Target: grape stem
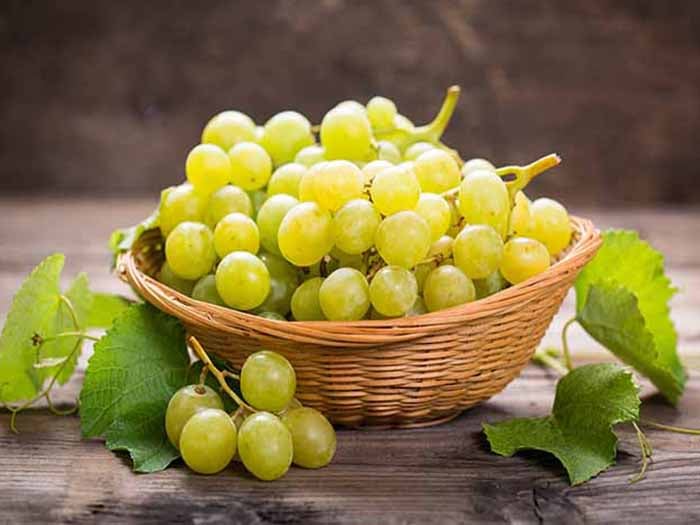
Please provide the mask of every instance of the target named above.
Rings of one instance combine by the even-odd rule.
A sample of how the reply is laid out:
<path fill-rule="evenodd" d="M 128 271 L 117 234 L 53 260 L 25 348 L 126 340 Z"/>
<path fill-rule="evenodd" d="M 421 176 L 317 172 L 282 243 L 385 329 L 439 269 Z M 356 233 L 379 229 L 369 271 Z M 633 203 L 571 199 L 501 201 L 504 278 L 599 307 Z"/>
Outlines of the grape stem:
<path fill-rule="evenodd" d="M 561 163 L 561 158 L 556 153 L 551 153 L 525 166 L 506 166 L 498 168 L 495 173 L 501 177 L 515 176 L 515 179 L 505 182 L 512 202 L 516 193 L 522 190 L 537 176 Z"/>
<path fill-rule="evenodd" d="M 634 420 L 632 424 L 636 432 L 639 444 L 642 454 L 642 464 L 639 472 L 630 479 L 630 483 L 635 483 L 642 480 L 645 476 L 648 466 L 652 459 L 653 451 L 651 444 L 646 436 Z"/>
<path fill-rule="evenodd" d="M 569 371 L 560 360 L 553 356 L 550 352 L 545 349 L 538 349 L 532 357 L 533 362 L 546 368 L 551 368 L 563 376 L 567 374 Z"/>
<path fill-rule="evenodd" d="M 577 321 L 576 317 L 571 317 L 564 325 L 562 329 L 561 337 L 562 341 L 562 350 L 563 354 L 564 364 L 567 370 L 570 371 L 574 368 L 570 350 L 567 337 L 569 327 Z"/>

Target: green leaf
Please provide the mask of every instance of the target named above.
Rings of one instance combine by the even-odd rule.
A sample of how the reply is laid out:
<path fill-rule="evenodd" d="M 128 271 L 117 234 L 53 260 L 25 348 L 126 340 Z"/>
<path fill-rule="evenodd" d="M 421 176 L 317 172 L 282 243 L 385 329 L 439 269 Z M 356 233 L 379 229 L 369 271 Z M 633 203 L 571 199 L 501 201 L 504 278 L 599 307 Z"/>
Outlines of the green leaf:
<path fill-rule="evenodd" d="M 175 391 L 186 384 L 189 364 L 183 327 L 177 320 L 164 314 L 147 304 L 134 304 L 116 319 L 112 327 L 95 345 L 95 351 L 89 362 L 80 396 L 81 428 L 84 437 L 105 437 L 108 449 L 129 451 L 135 471 L 142 472 L 154 472 L 165 468 L 180 455 L 169 442 L 164 427 L 164 417 L 168 402 Z"/>
<path fill-rule="evenodd" d="M 606 347 L 620 359 L 650 379 L 671 403 L 676 404 L 684 391 L 686 373 L 677 353 L 677 335 L 670 317 L 669 301 L 676 291 L 665 274 L 663 256 L 644 241 L 640 240 L 636 232 L 620 230 L 611 230 L 603 234 L 604 243 L 592 261 L 584 267 L 576 282 L 577 320 L 592 337 Z"/>
<path fill-rule="evenodd" d="M 93 293 L 93 300 L 87 321 L 87 328 L 107 329 L 111 327 L 115 319 L 133 302 L 123 296 L 104 293 Z"/>
<path fill-rule="evenodd" d="M 617 438 L 612 429 L 615 424 L 637 420 L 639 416 L 639 404 L 638 389 L 631 374 L 615 364 L 594 364 L 576 368 L 559 381 L 551 416 L 539 418 L 519 418 L 493 425 L 483 424 L 484 430 L 493 452 L 505 456 L 511 456 L 521 450 L 532 449 L 552 453 L 565 467 L 572 485 L 580 484 L 601 472 L 614 463 L 616 455 Z"/>
<path fill-rule="evenodd" d="M 159 225 L 159 211 L 157 207 L 148 217 L 136 225 L 131 227 L 116 230 L 111 234 L 108 245 L 113 256 L 113 263 L 115 262 L 118 255 L 129 250 L 142 233 Z"/>

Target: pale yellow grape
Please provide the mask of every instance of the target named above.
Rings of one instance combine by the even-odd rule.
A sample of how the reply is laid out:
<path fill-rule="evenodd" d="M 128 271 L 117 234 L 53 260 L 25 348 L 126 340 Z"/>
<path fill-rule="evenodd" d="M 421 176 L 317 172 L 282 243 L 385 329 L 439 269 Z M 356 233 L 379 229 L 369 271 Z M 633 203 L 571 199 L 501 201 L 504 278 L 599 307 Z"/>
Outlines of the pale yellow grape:
<path fill-rule="evenodd" d="M 175 274 L 166 260 L 161 267 L 157 278 L 159 282 L 185 295 L 191 295 L 196 282 L 193 280 L 184 279 L 176 275 Z"/>
<path fill-rule="evenodd" d="M 284 216 L 295 206 L 300 202 L 297 199 L 287 194 L 280 194 L 272 196 L 263 203 L 257 215 L 256 221 L 259 230 L 261 245 L 268 251 L 277 255 L 281 255 L 278 243 L 278 230 Z"/>
<path fill-rule="evenodd" d="M 272 158 L 273 162 L 277 166 L 293 161 L 297 153 L 303 148 L 314 144 L 314 137 L 311 129 L 311 125 L 307 118 L 295 111 L 284 111 L 275 115 L 265 123 L 262 144 Z"/>
<path fill-rule="evenodd" d="M 340 102 L 335 106 L 336 108 L 347 109 L 355 112 L 361 115 L 367 116 L 367 114 L 365 106 L 359 102 L 355 100 L 346 100 Z"/>
<path fill-rule="evenodd" d="M 320 146 L 316 144 L 312 144 L 301 149 L 296 155 L 293 162 L 309 167 L 328 159 L 325 158 L 325 150 Z"/>
<path fill-rule="evenodd" d="M 503 238 L 507 237 L 510 211 L 510 198 L 504 181 L 494 172 L 483 170 L 479 170 L 468 173 L 461 183 L 459 193 L 459 209 L 468 224 L 484 224 L 492 226 Z"/>
<path fill-rule="evenodd" d="M 361 272 L 351 268 L 340 268 L 329 275 L 323 282 L 319 290 L 319 302 L 325 317 L 332 321 L 353 321 L 362 319 L 368 311 L 370 305 L 369 288 L 366 278 Z"/>
<path fill-rule="evenodd" d="M 270 290 L 270 276 L 266 266 L 259 258 L 248 252 L 239 251 L 230 253 L 222 259 L 216 270 L 216 288 L 223 301 L 230 307 L 241 310 L 250 310 L 259 306 L 263 303 Z"/>
<path fill-rule="evenodd" d="M 269 196 L 282 193 L 298 198 L 299 192 L 299 185 L 302 177 L 307 173 L 307 169 L 304 165 L 296 163 L 289 163 L 279 167 L 272 175 L 268 183 L 267 192 Z"/>
<path fill-rule="evenodd" d="M 323 282 L 323 278 L 319 277 L 314 277 L 304 282 L 295 290 L 291 300 L 291 309 L 294 319 L 298 321 L 315 321 L 326 320 L 321 308 L 319 298 L 319 290 Z"/>
<path fill-rule="evenodd" d="M 453 250 L 455 265 L 471 279 L 484 279 L 498 269 L 503 255 L 503 241 L 500 235 L 491 227 L 487 225 L 467 225 L 455 239 L 453 245 Z"/>
<path fill-rule="evenodd" d="M 397 109 L 395 103 L 386 97 L 376 96 L 368 101 L 366 108 L 367 116 L 373 128 L 377 130 L 389 130 L 393 128 L 394 124 L 394 120 L 397 114 Z"/>
<path fill-rule="evenodd" d="M 258 252 L 260 243 L 260 238 L 257 225 L 250 217 L 241 213 L 231 213 L 220 220 L 217 225 L 214 231 L 214 244 L 217 255 L 221 258 L 234 251 L 246 251 L 254 254 Z"/>
<path fill-rule="evenodd" d="M 536 240 L 524 237 L 515 237 L 507 242 L 504 247 L 503 255 L 500 267 L 500 272 L 505 279 L 512 284 L 517 284 L 543 272 L 550 266 L 550 255 L 545 245 Z"/>
<path fill-rule="evenodd" d="M 498 270 L 483 279 L 477 279 L 473 281 L 475 286 L 477 299 L 481 299 L 487 297 L 504 289 L 509 285 Z"/>
<path fill-rule="evenodd" d="M 211 388 L 205 385 L 188 385 L 181 388 L 173 394 L 168 404 L 165 415 L 165 423 L 166 433 L 170 442 L 174 447 L 179 448 L 179 442 L 181 433 L 183 428 L 187 422 L 195 413 L 208 408 L 214 408 L 223 409 L 224 405 L 218 393 Z"/>
<path fill-rule="evenodd" d="M 266 150 L 261 146 L 253 142 L 243 142 L 235 145 L 228 153 L 232 170 L 231 175 L 231 179 L 234 184 L 248 191 L 260 189 L 266 185 L 271 176 L 272 170 L 272 161 Z"/>
<path fill-rule="evenodd" d="M 230 416 L 223 410 L 216 408 L 208 408 L 194 414 L 187 422 L 182 430 L 179 443 L 182 456 L 186 464 L 194 471 L 201 474 L 214 474 L 224 469 L 232 460 L 237 448 L 237 429 Z"/>
<path fill-rule="evenodd" d="M 425 281 L 427 277 L 433 269 L 440 265 L 435 262 L 430 262 L 417 265 L 414 269 L 413 272 L 417 282 L 418 288 L 418 292 L 422 294 Z"/>
<path fill-rule="evenodd" d="M 192 289 L 191 297 L 196 300 L 202 301 L 221 306 L 225 306 L 225 304 L 219 295 L 216 286 L 215 276 L 212 274 L 208 274 L 198 280 Z"/>
<path fill-rule="evenodd" d="M 336 449 L 336 435 L 331 423 L 318 411 L 309 407 L 299 407 L 285 412 L 282 417 L 282 421 L 290 431 L 293 441 L 293 463 L 305 468 L 320 468 L 330 464 Z"/>
<path fill-rule="evenodd" d="M 378 210 L 384 215 L 391 215 L 400 211 L 414 209 L 418 202 L 420 194 L 420 186 L 413 170 L 406 166 L 400 165 L 385 169 L 376 174 L 372 181 L 370 192 L 373 201 Z"/>
<path fill-rule="evenodd" d="M 256 126 L 255 132 L 255 136 L 253 142 L 254 142 L 264 147 L 263 144 L 264 134 L 265 128 L 262 126 Z"/>
<path fill-rule="evenodd" d="M 327 264 L 328 271 L 332 271 L 338 268 L 347 267 L 356 269 L 366 274 L 367 269 L 367 263 L 363 254 L 349 254 L 340 250 L 335 245 L 330 254 L 333 259 Z"/>
<path fill-rule="evenodd" d="M 298 191 L 298 197 L 300 201 L 304 202 L 315 201 L 314 184 L 314 179 L 315 171 L 313 169 L 309 169 L 302 177 L 299 184 Z"/>
<path fill-rule="evenodd" d="M 330 213 L 322 208 L 316 202 L 303 202 L 293 207 L 283 218 L 278 231 L 278 242 L 281 253 L 287 260 L 298 266 L 310 266 L 321 260 L 333 247 L 332 219 Z"/>
<path fill-rule="evenodd" d="M 296 389 L 296 376 L 293 367 L 285 357 L 275 352 L 265 350 L 254 353 L 248 356 L 241 369 L 240 378 L 240 388 L 245 399 L 253 408 L 270 412 L 278 412 L 286 408 L 293 399 Z"/>
<path fill-rule="evenodd" d="M 293 442 L 291 434 L 287 428 L 277 416 L 268 412 L 256 412 L 245 419 L 241 425 L 238 435 L 238 453 L 246 469 L 259 479 L 269 481 L 282 477 L 288 470 L 293 458 Z"/>
<path fill-rule="evenodd" d="M 313 192 L 316 202 L 322 207 L 331 211 L 336 211 L 347 202 L 362 196 L 364 187 L 364 177 L 360 169 L 351 162 L 344 160 L 335 160 L 317 164 L 310 169 L 313 174 Z"/>
<path fill-rule="evenodd" d="M 496 168 L 492 163 L 487 160 L 479 158 L 474 158 L 465 162 L 462 167 L 461 172 L 463 177 L 470 173 L 474 171 L 478 171 L 483 170 L 495 172 Z"/>
<path fill-rule="evenodd" d="M 174 228 L 179 224 L 186 221 L 198 222 L 202 222 L 204 218 L 207 205 L 207 196 L 196 192 L 194 187 L 188 183 L 165 189 L 161 194 L 161 200 L 159 210 L 159 224 L 163 237 L 167 237 Z"/>
<path fill-rule="evenodd" d="M 446 233 L 450 226 L 451 218 L 451 214 L 449 206 L 446 200 L 441 196 L 434 193 L 421 193 L 417 204 L 415 210 L 418 214 L 426 220 L 431 232 L 431 241 L 436 241 Z"/>
<path fill-rule="evenodd" d="M 375 160 L 363 165 L 362 172 L 364 176 L 365 184 L 371 184 L 372 181 L 376 174 L 385 169 L 390 168 L 394 165 L 390 162 L 385 160 Z"/>
<path fill-rule="evenodd" d="M 394 119 L 394 127 L 400 129 L 406 130 L 407 131 L 411 131 L 415 129 L 415 126 L 413 122 L 405 116 L 401 114 L 397 114 Z"/>
<path fill-rule="evenodd" d="M 213 230 L 217 223 L 225 216 L 231 213 L 239 212 L 249 216 L 253 216 L 253 206 L 250 197 L 244 190 L 236 186 L 227 185 L 212 193 L 208 201 L 204 222 Z"/>
<path fill-rule="evenodd" d="M 330 159 L 364 160 L 371 152 L 372 133 L 369 121 L 365 115 L 351 108 L 336 107 L 328 112 L 322 119 L 320 130 L 321 143 L 325 150 L 326 158 Z"/>
<path fill-rule="evenodd" d="M 413 305 L 406 314 L 407 317 L 412 317 L 428 313 L 427 307 L 426 307 L 422 297 L 418 296 L 416 300 Z"/>
<path fill-rule="evenodd" d="M 404 315 L 414 304 L 418 296 L 418 287 L 416 279 L 412 272 L 399 266 L 387 266 L 380 269 L 374 276 L 370 284 L 369 291 L 371 303 L 375 310 L 386 316 L 394 317 Z"/>
<path fill-rule="evenodd" d="M 406 161 L 414 161 L 423 153 L 435 149 L 435 145 L 431 143 L 425 142 L 416 142 L 410 146 L 406 149 L 403 155 L 403 159 Z"/>
<path fill-rule="evenodd" d="M 410 269 L 425 258 L 430 248 L 431 240 L 430 228 L 425 220 L 414 211 L 401 211 L 384 219 L 380 224 L 375 235 L 375 245 L 380 255 L 388 264 L 395 265 Z"/>
<path fill-rule="evenodd" d="M 571 239 L 572 231 L 568 214 L 565 208 L 558 202 L 552 199 L 546 198 L 539 198 L 533 202 L 531 207 L 532 223 L 530 235 L 544 244 L 551 255 L 557 255 L 569 245 Z"/>
<path fill-rule="evenodd" d="M 401 152 L 396 145 L 391 142 L 387 141 L 378 141 L 377 146 L 377 158 L 380 160 L 384 160 L 392 163 L 393 164 L 399 164 L 402 160 Z"/>
<path fill-rule="evenodd" d="M 461 178 L 459 167 L 453 157 L 445 151 L 438 149 L 431 149 L 420 154 L 414 161 L 414 170 L 422 191 L 434 193 L 442 193 L 456 187 L 460 184 Z"/>
<path fill-rule="evenodd" d="M 351 255 L 361 254 L 372 247 L 376 231 L 381 221 L 381 216 L 372 203 L 362 199 L 356 199 L 348 202 L 341 208 L 337 212 L 332 219 L 333 235 L 335 246 L 344 252 Z"/>
<path fill-rule="evenodd" d="M 209 194 L 226 185 L 232 180 L 232 168 L 231 163 L 225 151 L 216 145 L 210 144 L 199 144 L 192 149 L 187 156 L 185 168 L 187 179 L 195 188 L 199 193 Z"/>
<path fill-rule="evenodd" d="M 435 257 L 438 262 L 441 262 L 453 256 L 453 249 L 454 239 L 448 235 L 443 235 L 431 244 L 427 257 L 428 258 Z"/>
<path fill-rule="evenodd" d="M 531 209 L 531 203 L 524 193 L 525 192 L 519 191 L 515 195 L 513 208 L 511 212 L 510 220 L 509 235 L 512 236 L 530 236 L 533 226 L 533 219 Z"/>
<path fill-rule="evenodd" d="M 210 229 L 205 224 L 187 221 L 177 225 L 166 239 L 165 248 L 166 259 L 174 274 L 185 279 L 196 280 L 210 272 L 216 260 L 213 235 Z"/>
<path fill-rule="evenodd" d="M 238 111 L 224 111 L 211 118 L 203 130 L 201 140 L 202 143 L 214 144 L 226 151 L 239 142 L 243 142 L 254 141 L 256 136 L 256 126 L 254 122 L 250 117 L 243 113 Z"/>
<path fill-rule="evenodd" d="M 256 221 L 260 209 L 267 199 L 267 195 L 263 188 L 258 190 L 254 190 L 247 193 L 251 201 L 253 210 L 251 217 Z"/>
<path fill-rule="evenodd" d="M 476 295 L 474 284 L 461 270 L 454 266 L 450 265 L 443 265 L 436 268 L 429 273 L 424 283 L 423 290 L 423 299 L 428 310 L 432 312 L 460 305 L 474 300 Z"/>

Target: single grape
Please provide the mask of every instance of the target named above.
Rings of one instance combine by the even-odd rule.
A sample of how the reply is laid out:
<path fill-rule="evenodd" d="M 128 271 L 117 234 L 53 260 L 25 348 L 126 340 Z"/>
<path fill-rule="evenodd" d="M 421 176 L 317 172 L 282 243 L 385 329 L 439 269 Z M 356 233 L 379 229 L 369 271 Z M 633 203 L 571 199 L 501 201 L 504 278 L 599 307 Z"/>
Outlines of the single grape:
<path fill-rule="evenodd" d="M 474 158 L 467 161 L 463 164 L 461 172 L 463 177 L 466 177 L 471 172 L 484 170 L 491 171 L 495 173 L 496 169 L 492 163 L 487 160 L 479 158 Z"/>
<path fill-rule="evenodd" d="M 280 256 L 275 255 L 268 253 L 262 253 L 260 258 L 267 268 L 270 275 L 270 291 L 260 308 L 261 310 L 275 312 L 283 316 L 287 315 L 290 310 L 290 305 L 292 296 L 298 285 L 298 274 L 296 269 L 288 262 Z"/>
<path fill-rule="evenodd" d="M 434 193 L 421 193 L 415 211 L 426 220 L 431 232 L 431 241 L 436 241 L 446 233 L 450 226 L 451 220 L 451 215 L 450 208 L 446 200 L 441 196 Z"/>
<path fill-rule="evenodd" d="M 228 214 L 238 212 L 252 217 L 253 211 L 253 206 L 250 198 L 246 192 L 240 188 L 232 185 L 226 185 L 213 193 L 210 197 L 205 215 L 204 222 L 213 230 L 221 219 Z"/>
<path fill-rule="evenodd" d="M 249 355 L 243 365 L 240 375 L 240 383 L 241 391 L 246 401 L 256 409 L 273 412 L 283 410 L 290 402 L 294 396 L 296 389 L 296 377 L 293 367 L 286 358 L 275 352 L 265 350 Z"/>
<path fill-rule="evenodd" d="M 346 100 L 338 103 L 335 108 L 347 109 L 355 112 L 361 115 L 366 116 L 366 109 L 364 105 L 359 102 L 355 100 Z"/>
<path fill-rule="evenodd" d="M 291 301 L 291 309 L 294 319 L 298 321 L 315 321 L 326 320 L 321 308 L 319 298 L 319 290 L 323 282 L 323 278 L 319 277 L 314 277 L 302 283 L 294 292 Z"/>
<path fill-rule="evenodd" d="M 242 142 L 235 145 L 228 153 L 232 169 L 231 179 L 235 185 L 249 191 L 260 189 L 266 185 L 271 176 L 272 170 L 272 162 L 270 157 L 263 147 L 253 142 Z"/>
<path fill-rule="evenodd" d="M 165 427 L 168 438 L 173 446 L 179 449 L 180 435 L 185 425 L 194 414 L 200 411 L 208 408 L 223 409 L 224 405 L 218 393 L 211 388 L 205 385 L 189 385 L 181 388 L 172 395 L 167 407 L 165 417 Z"/>
<path fill-rule="evenodd" d="M 439 265 L 437 262 L 430 262 L 417 265 L 414 269 L 413 272 L 416 279 L 419 293 L 422 294 L 424 286 L 425 281 L 430 272 Z"/>
<path fill-rule="evenodd" d="M 210 144 L 199 144 L 192 149 L 187 156 L 185 168 L 187 179 L 194 187 L 199 192 L 208 195 L 229 183 L 232 179 L 232 168 L 231 163 L 225 151 L 216 145 Z"/>
<path fill-rule="evenodd" d="M 202 133 L 201 142 L 205 144 L 214 144 L 226 151 L 239 142 L 247 142 L 255 140 L 256 132 L 256 126 L 254 122 L 250 117 L 243 113 L 238 111 L 224 111 L 211 118 L 205 127 Z"/>
<path fill-rule="evenodd" d="M 282 421 L 291 433 L 293 444 L 293 464 L 306 468 L 320 468 L 330 464 L 336 449 L 336 435 L 332 426 L 322 413 L 310 407 L 301 407 L 286 411 L 282 417 Z"/>
<path fill-rule="evenodd" d="M 387 266 L 380 269 L 373 277 L 369 289 L 370 300 L 375 310 L 384 315 L 392 317 L 404 315 L 414 304 L 418 296 L 418 287 L 416 279 L 412 272 L 399 266 Z"/>
<path fill-rule="evenodd" d="M 212 273 L 201 278 L 194 286 L 191 293 L 193 299 L 221 306 L 225 306 L 225 304 L 219 295 L 216 286 L 215 276 Z"/>
<path fill-rule="evenodd" d="M 260 480 L 270 481 L 282 477 L 288 470 L 293 458 L 293 440 L 290 432 L 278 417 L 268 412 L 258 412 L 251 415 L 244 420 L 238 433 L 238 454 L 247 470 Z"/>
<path fill-rule="evenodd" d="M 564 206 L 552 199 L 546 198 L 539 198 L 533 202 L 531 207 L 532 221 L 532 227 L 530 233 L 531 237 L 539 241 L 545 245 L 551 255 L 555 256 L 565 249 L 569 245 L 572 234 L 572 230 L 568 214 Z"/>
<path fill-rule="evenodd" d="M 247 192 L 252 204 L 252 212 L 251 217 L 256 221 L 261 207 L 266 201 L 268 197 L 266 192 L 263 189 Z"/>
<path fill-rule="evenodd" d="M 420 186 L 413 170 L 407 166 L 399 165 L 381 171 L 375 175 L 372 181 L 370 192 L 373 201 L 378 210 L 384 215 L 391 215 L 400 211 L 414 209 L 418 202 L 420 194 Z"/>
<path fill-rule="evenodd" d="M 362 171 L 364 178 L 365 184 L 370 184 L 376 175 L 376 174 L 385 169 L 393 167 L 393 165 L 391 162 L 384 160 L 375 160 L 370 162 L 363 166 Z"/>
<path fill-rule="evenodd" d="M 509 285 L 498 270 L 483 279 L 477 279 L 473 281 L 475 287 L 477 300 L 487 297 L 504 289 Z"/>
<path fill-rule="evenodd" d="M 265 250 L 274 254 L 281 255 L 278 243 L 278 232 L 280 224 L 287 213 L 299 203 L 297 199 L 289 195 L 282 194 L 272 196 L 263 203 L 257 215 L 257 224 L 260 236 L 260 241 Z"/>
<path fill-rule="evenodd" d="M 353 268 L 365 274 L 367 269 L 364 254 L 349 254 L 341 250 L 337 247 L 334 247 L 330 253 L 332 260 L 327 265 L 327 271 L 330 272 L 342 267 Z"/>
<path fill-rule="evenodd" d="M 401 266 L 408 269 L 412 268 L 427 256 L 431 242 L 430 229 L 426 221 L 414 211 L 402 211 L 388 217 L 381 222 L 375 235 L 375 245 L 380 255 L 388 264 Z"/>
<path fill-rule="evenodd" d="M 499 268 L 503 253 L 503 241 L 500 235 L 491 227 L 487 225 L 469 225 L 464 228 L 454 240 L 453 249 L 455 265 L 471 279 L 484 279 Z"/>
<path fill-rule="evenodd" d="M 332 321 L 353 321 L 362 319 L 370 307 L 369 288 L 365 276 L 357 270 L 350 268 L 340 268 L 331 273 L 322 283 L 319 289 L 319 302 L 325 317 Z"/>
<path fill-rule="evenodd" d="M 282 321 L 286 321 L 286 318 L 280 314 L 276 312 L 266 311 L 262 311 L 256 314 L 257 316 L 272 320 Z"/>
<path fill-rule="evenodd" d="M 414 131 L 415 127 L 414 123 L 407 117 L 401 114 L 397 114 L 394 120 L 394 128 L 401 129 L 407 131 Z"/>
<path fill-rule="evenodd" d="M 260 238 L 257 225 L 250 217 L 241 213 L 231 213 L 220 220 L 217 225 L 214 232 L 214 244 L 217 255 L 222 258 L 229 253 L 236 251 L 246 251 L 254 254 L 258 252 L 260 243 Z"/>
<path fill-rule="evenodd" d="M 510 211 L 510 200 L 505 183 L 495 172 L 482 170 L 469 172 L 461 183 L 459 193 L 459 209 L 468 224 L 484 224 L 492 226 L 503 239 L 507 236 Z"/>
<path fill-rule="evenodd" d="M 333 212 L 337 210 L 347 202 L 362 196 L 364 187 L 364 177 L 360 169 L 351 162 L 343 160 L 336 160 L 318 163 L 310 169 L 313 179 L 312 187 L 314 199 L 320 206 Z"/>
<path fill-rule="evenodd" d="M 367 102 L 366 110 L 367 116 L 373 128 L 377 130 L 391 130 L 394 126 L 394 120 L 397 114 L 397 109 L 395 103 L 391 100 L 387 98 L 379 96 L 375 96 Z"/>
<path fill-rule="evenodd" d="M 316 202 L 303 202 L 293 207 L 283 218 L 278 231 L 278 238 L 279 248 L 283 256 L 292 263 L 298 266 L 309 266 L 321 260 L 321 258 L 329 252 L 333 245 L 333 236 L 330 212 L 321 208 Z"/>
<path fill-rule="evenodd" d="M 320 129 L 320 136 L 327 158 L 332 159 L 363 160 L 369 155 L 371 150 L 372 134 L 369 121 L 365 115 L 351 108 L 345 107 L 336 107 L 328 112 L 323 118 Z"/>
<path fill-rule="evenodd" d="M 513 208 L 511 212 L 510 220 L 509 235 L 512 236 L 530 236 L 533 228 L 533 219 L 531 209 L 531 204 L 524 192 L 518 191 L 515 195 Z"/>
<path fill-rule="evenodd" d="M 300 181 L 298 191 L 300 201 L 305 202 L 315 201 L 314 184 L 314 176 L 317 171 L 310 169 L 307 173 L 303 175 Z M 324 163 L 324 161 L 320 163 Z"/>
<path fill-rule="evenodd" d="M 412 317 L 429 313 L 422 298 L 419 295 L 410 310 L 406 314 L 407 317 Z"/>
<path fill-rule="evenodd" d="M 399 164 L 402 160 L 401 152 L 396 145 L 389 141 L 382 140 L 377 142 L 377 159 L 387 161 L 393 164 Z"/>
<path fill-rule="evenodd" d="M 445 151 L 438 149 L 430 149 L 420 154 L 414 161 L 415 165 L 414 170 L 421 188 L 423 192 L 441 193 L 456 187 L 460 184 L 461 179 L 459 167 L 453 157 Z"/>
<path fill-rule="evenodd" d="M 424 282 L 423 297 L 427 309 L 432 312 L 463 304 L 474 300 L 476 295 L 474 284 L 461 270 L 454 266 L 450 265 L 442 265 L 431 271 Z"/>
<path fill-rule="evenodd" d="M 255 133 L 255 137 L 253 141 L 254 142 L 264 147 L 263 142 L 265 132 L 265 128 L 262 126 L 256 126 Z"/>
<path fill-rule="evenodd" d="M 190 469 L 201 474 L 214 474 L 224 469 L 232 460 L 237 448 L 237 429 L 231 418 L 225 411 L 215 408 L 209 408 L 198 412 L 189 419 L 182 430 L 179 443 L 183 459 Z"/>
<path fill-rule="evenodd" d="M 533 239 L 522 237 L 515 237 L 507 242 L 504 247 L 502 260 L 500 267 L 500 272 L 507 281 L 512 284 L 517 284 L 545 271 L 550 265 L 550 255 L 545 245 L 538 241 Z"/>
<path fill-rule="evenodd" d="M 320 146 L 316 144 L 313 144 L 302 149 L 295 155 L 294 162 L 308 167 L 328 159 L 325 158 L 325 150 Z"/>
<path fill-rule="evenodd" d="M 290 195 L 298 199 L 299 187 L 301 179 L 306 173 L 307 169 L 304 165 L 296 163 L 288 163 L 278 168 L 273 174 L 268 184 L 267 192 L 270 196 L 281 193 Z"/>
<path fill-rule="evenodd" d="M 159 224 L 163 237 L 166 238 L 178 224 L 186 221 L 199 222 L 203 221 L 207 204 L 207 197 L 195 191 L 194 187 L 188 183 L 182 185 L 168 188 L 161 193 L 161 200 L 159 210 Z"/>
<path fill-rule="evenodd" d="M 193 288 L 195 285 L 195 281 L 181 278 L 174 273 L 166 260 L 161 268 L 157 278 L 159 282 L 185 295 L 191 295 L 193 292 Z"/>
<path fill-rule="evenodd" d="M 266 298 L 270 290 L 270 276 L 266 266 L 259 258 L 248 252 L 237 251 L 227 254 L 219 264 L 215 272 L 217 290 L 220 296 L 227 305 L 233 308 L 241 310 L 251 310 L 261 305 Z"/>
<path fill-rule="evenodd" d="M 332 220 L 333 235 L 335 246 L 344 252 L 351 255 L 361 254 L 373 246 L 375 233 L 381 221 L 381 216 L 372 203 L 362 199 L 356 199 L 348 202 L 336 212 Z"/>
<path fill-rule="evenodd" d="M 314 137 L 311 129 L 311 125 L 307 118 L 295 111 L 284 111 L 275 115 L 265 123 L 262 144 L 272 158 L 273 162 L 277 166 L 293 161 L 297 153 L 303 148 L 314 144 Z"/>
<path fill-rule="evenodd" d="M 427 255 L 428 258 L 435 257 L 438 262 L 442 262 L 452 257 L 454 240 L 450 235 L 444 235 L 431 244 L 431 245 Z"/>
<path fill-rule="evenodd" d="M 408 161 L 414 161 L 423 153 L 435 149 L 435 145 L 431 143 L 425 142 L 416 142 L 410 146 L 406 149 L 403 155 L 403 160 Z"/>
<path fill-rule="evenodd" d="M 165 248 L 166 259 L 174 274 L 185 279 L 196 280 L 210 272 L 216 260 L 213 235 L 210 229 L 205 224 L 187 221 L 178 224 L 166 239 Z"/>

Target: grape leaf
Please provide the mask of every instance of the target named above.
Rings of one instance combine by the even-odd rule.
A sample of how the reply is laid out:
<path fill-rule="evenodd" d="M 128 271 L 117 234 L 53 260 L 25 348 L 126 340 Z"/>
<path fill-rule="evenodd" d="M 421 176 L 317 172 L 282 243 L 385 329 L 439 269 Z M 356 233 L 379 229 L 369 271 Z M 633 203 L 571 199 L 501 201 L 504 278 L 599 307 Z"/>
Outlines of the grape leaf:
<path fill-rule="evenodd" d="M 159 210 L 157 207 L 149 216 L 139 223 L 131 227 L 116 230 L 111 234 L 108 245 L 113 256 L 113 264 L 116 260 L 116 257 L 121 253 L 129 250 L 135 241 L 140 237 L 143 232 L 156 227 L 159 225 Z"/>
<path fill-rule="evenodd" d="M 614 463 L 616 454 L 617 438 L 612 429 L 615 424 L 637 420 L 639 416 L 639 401 L 638 389 L 631 374 L 616 364 L 595 364 L 578 367 L 558 381 L 552 415 L 540 418 L 519 418 L 492 425 L 483 424 L 483 428 L 493 452 L 505 456 L 511 456 L 521 450 L 532 449 L 552 453 L 566 468 L 571 485 L 577 485 L 598 474 Z"/>
<path fill-rule="evenodd" d="M 118 316 L 133 302 L 123 296 L 104 293 L 93 293 L 93 299 L 92 304 L 86 324 L 87 328 L 94 328 L 107 329 L 111 327 L 115 318 Z"/>
<path fill-rule="evenodd" d="M 592 261 L 585 266 L 576 282 L 577 320 L 589 334 L 623 361 L 650 379 L 659 390 L 671 403 L 676 404 L 684 391 L 686 376 L 685 371 L 676 351 L 677 335 L 670 317 L 668 302 L 676 291 L 664 273 L 663 256 L 646 242 L 640 240 L 636 232 L 621 230 L 611 230 L 603 234 L 604 243 Z"/>
<path fill-rule="evenodd" d="M 189 357 L 186 349 L 184 329 L 177 320 L 164 314 L 147 304 L 134 304 L 116 318 L 112 327 L 95 345 L 95 351 L 89 362 L 80 396 L 81 428 L 84 437 L 104 437 L 110 450 L 125 450 L 130 453 L 135 472 L 153 472 L 164 469 L 179 456 L 178 451 L 169 443 L 164 426 L 164 415 L 170 398 L 176 390 L 185 385 L 188 379 Z"/>

